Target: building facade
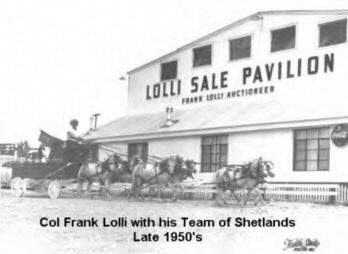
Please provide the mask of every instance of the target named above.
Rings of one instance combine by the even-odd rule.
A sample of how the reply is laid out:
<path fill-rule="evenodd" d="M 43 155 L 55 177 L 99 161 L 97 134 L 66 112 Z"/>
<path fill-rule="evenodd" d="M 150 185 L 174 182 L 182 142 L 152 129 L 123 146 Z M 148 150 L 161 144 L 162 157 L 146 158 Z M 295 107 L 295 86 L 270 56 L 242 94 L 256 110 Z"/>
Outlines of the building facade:
<path fill-rule="evenodd" d="M 104 148 L 108 148 L 130 157 L 136 153 L 146 159 L 176 155 L 199 162 L 199 177 L 209 177 L 220 167 L 230 164 L 240 164 L 261 156 L 275 163 L 275 181 L 296 182 L 348 182 L 348 147 L 347 143 L 348 105 L 348 91 L 346 62 L 348 58 L 347 27 L 348 11 L 270 11 L 257 13 L 238 21 L 133 70 L 129 72 L 128 107 L 126 115 L 97 129 L 86 138 L 99 145 L 99 154 L 101 159 L 108 155 Z"/>

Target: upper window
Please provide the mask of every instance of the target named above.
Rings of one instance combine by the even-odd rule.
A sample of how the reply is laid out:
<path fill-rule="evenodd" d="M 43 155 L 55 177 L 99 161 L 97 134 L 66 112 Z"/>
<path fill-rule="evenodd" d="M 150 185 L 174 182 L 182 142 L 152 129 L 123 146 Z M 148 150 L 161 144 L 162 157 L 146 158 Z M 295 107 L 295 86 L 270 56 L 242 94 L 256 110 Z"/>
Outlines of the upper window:
<path fill-rule="evenodd" d="M 193 67 L 197 67 L 206 65 L 210 65 L 212 62 L 212 45 L 206 45 L 208 46 L 204 46 L 196 48 L 193 49 Z"/>
<path fill-rule="evenodd" d="M 226 166 L 227 164 L 228 150 L 228 136 L 226 135 L 217 135 L 213 136 L 206 136 L 202 138 L 202 159 L 201 164 L 202 166 L 201 171 L 204 172 L 214 172 L 221 168 L 222 166 Z"/>
<path fill-rule="evenodd" d="M 251 53 L 251 36 L 247 36 L 241 38 L 230 40 L 229 47 L 230 45 L 230 60 L 234 60 L 239 59 L 246 58 L 250 57 Z"/>
<path fill-rule="evenodd" d="M 128 156 L 129 160 L 133 158 L 136 155 L 142 158 L 143 161 L 147 161 L 148 157 L 148 143 L 133 143 L 128 145 Z"/>
<path fill-rule="evenodd" d="M 329 171 L 330 149 L 330 128 L 320 128 L 318 129 L 310 129 L 296 130 L 294 134 L 294 171 Z"/>
<path fill-rule="evenodd" d="M 343 43 L 345 43 L 347 38 L 346 39 L 347 29 L 347 19 L 343 19 L 345 20 L 341 20 L 327 23 L 319 25 L 320 36 L 320 40 L 319 45 L 321 47 Z"/>
<path fill-rule="evenodd" d="M 284 28 L 283 28 L 271 31 L 271 52 L 281 51 L 282 50 L 291 49 L 295 47 L 296 30 L 296 26 L 292 26 Z"/>
<path fill-rule="evenodd" d="M 163 63 L 161 65 L 161 81 L 173 79 L 176 79 L 177 77 L 177 61 L 173 61 L 169 62 Z"/>

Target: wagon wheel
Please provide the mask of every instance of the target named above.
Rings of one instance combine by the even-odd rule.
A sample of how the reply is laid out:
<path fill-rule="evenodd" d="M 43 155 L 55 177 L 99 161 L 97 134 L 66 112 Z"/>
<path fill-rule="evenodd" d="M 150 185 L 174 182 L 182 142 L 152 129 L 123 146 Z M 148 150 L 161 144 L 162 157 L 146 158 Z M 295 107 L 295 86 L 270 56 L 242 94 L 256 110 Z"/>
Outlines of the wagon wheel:
<path fill-rule="evenodd" d="M 25 184 L 23 180 L 19 177 L 15 177 L 15 178 L 11 180 L 11 190 L 13 194 L 16 198 L 23 196 L 24 192 L 24 186 Z"/>
<path fill-rule="evenodd" d="M 48 188 L 48 194 L 51 199 L 56 199 L 60 197 L 62 187 L 60 181 L 58 180 L 54 180 L 50 182 Z"/>

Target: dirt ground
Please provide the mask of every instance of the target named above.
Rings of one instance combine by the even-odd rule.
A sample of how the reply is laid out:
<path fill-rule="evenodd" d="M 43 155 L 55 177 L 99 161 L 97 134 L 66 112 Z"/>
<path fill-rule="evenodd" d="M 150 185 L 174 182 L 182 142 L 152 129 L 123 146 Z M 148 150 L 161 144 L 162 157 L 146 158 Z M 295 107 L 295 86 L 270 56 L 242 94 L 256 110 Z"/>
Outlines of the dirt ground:
<path fill-rule="evenodd" d="M 314 253 L 347 253 L 348 225 L 348 207 L 341 205 L 333 205 L 301 203 L 271 202 L 265 206 L 255 206 L 250 204 L 242 208 L 234 202 L 225 207 L 218 207 L 210 200 L 200 200 L 196 201 L 180 200 L 175 203 L 168 201 L 155 200 L 142 202 L 116 197 L 111 201 L 98 198 L 90 199 L 77 199 L 70 197 L 55 200 L 51 200 L 46 196 L 31 195 L 18 199 L 14 198 L 7 190 L 2 190 L 0 201 L 0 253 L 81 253 L 85 254 L 94 253 L 221 253 L 280 253 L 293 252 L 292 248 L 284 251 L 284 240 L 289 239 L 304 238 L 317 239 L 320 243 Z M 65 227 L 51 228 L 39 226 L 41 217 L 58 218 L 71 217 L 77 219 L 84 219 L 93 217 L 101 221 L 104 217 L 109 221 L 123 216 L 127 217 L 128 223 L 133 219 L 150 217 L 156 221 L 160 217 L 174 219 L 180 222 L 178 226 L 166 228 L 156 226 L 145 228 L 122 227 L 106 228 L 101 225 L 97 228 Z M 228 218 L 245 217 L 249 219 L 256 219 L 261 218 L 282 220 L 287 217 L 296 221 L 296 226 L 291 228 L 240 227 L 218 227 L 217 221 Z M 194 232 L 202 235 L 202 241 L 198 243 L 195 239 L 190 242 L 166 242 L 163 234 L 167 231 L 175 231 Z M 216 223 L 215 227 L 182 227 L 180 217 L 188 217 L 192 219 L 213 219 Z M 143 233 L 157 233 L 160 237 L 159 242 L 133 242 L 133 231 L 139 235 Z"/>

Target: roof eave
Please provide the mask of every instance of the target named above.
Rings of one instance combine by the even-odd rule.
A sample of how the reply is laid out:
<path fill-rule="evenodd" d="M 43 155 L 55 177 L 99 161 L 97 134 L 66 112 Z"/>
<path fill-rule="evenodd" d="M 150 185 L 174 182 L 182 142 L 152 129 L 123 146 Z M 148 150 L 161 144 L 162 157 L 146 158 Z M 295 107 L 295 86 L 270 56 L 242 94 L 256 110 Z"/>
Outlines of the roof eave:
<path fill-rule="evenodd" d="M 140 140 L 144 140 L 166 138 L 170 138 L 190 136 L 196 136 L 218 134 L 229 133 L 266 130 L 283 129 L 294 128 L 311 127 L 321 125 L 331 125 L 339 123 L 348 123 L 348 116 L 341 116 L 335 117 L 304 120 L 285 121 L 279 122 L 257 123 L 253 124 L 232 126 L 218 127 L 200 129 L 190 130 L 183 130 L 168 132 L 163 132 L 140 134 L 133 135 L 115 136 L 111 136 L 99 138 L 90 139 L 88 140 L 94 143 L 124 142 Z"/>

